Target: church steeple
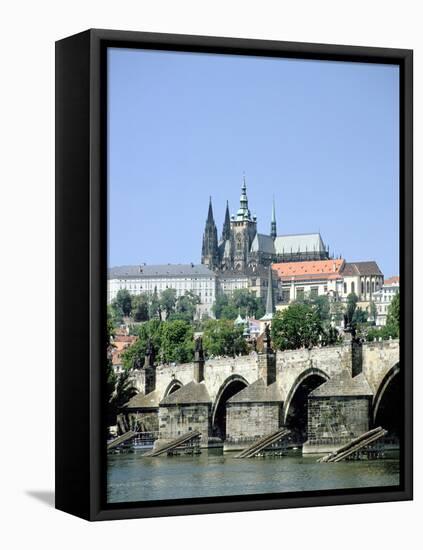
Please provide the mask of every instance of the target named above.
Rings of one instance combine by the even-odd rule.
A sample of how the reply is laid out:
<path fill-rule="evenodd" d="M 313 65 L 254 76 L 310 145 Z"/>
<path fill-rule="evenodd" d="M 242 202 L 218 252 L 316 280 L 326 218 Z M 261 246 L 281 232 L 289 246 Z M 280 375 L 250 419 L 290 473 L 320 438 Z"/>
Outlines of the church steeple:
<path fill-rule="evenodd" d="M 219 259 L 218 248 L 217 229 L 214 221 L 211 196 L 209 202 L 208 214 L 203 235 L 202 252 L 202 258 L 201 263 L 207 265 L 210 269 L 214 269 L 218 267 Z"/>
<path fill-rule="evenodd" d="M 222 233 L 222 239 L 221 237 L 222 242 L 225 242 L 230 239 L 230 218 L 228 201 L 227 200 L 225 215 L 224 223 Z"/>
<path fill-rule="evenodd" d="M 238 221 L 249 220 L 251 219 L 251 214 L 248 208 L 248 200 L 246 190 L 246 184 L 245 175 L 243 178 L 243 183 L 241 191 L 240 202 L 240 207 L 238 211 L 237 212 L 237 219 Z"/>
<path fill-rule="evenodd" d="M 275 202 L 273 197 L 272 209 L 271 228 L 271 233 L 270 233 L 273 240 L 275 240 L 275 239 L 277 235 L 276 218 L 275 211 Z"/>
<path fill-rule="evenodd" d="M 213 211 L 212 206 L 212 199 L 210 195 L 209 199 L 209 203 L 208 214 L 206 222 L 207 223 L 215 224 L 214 223 Z"/>

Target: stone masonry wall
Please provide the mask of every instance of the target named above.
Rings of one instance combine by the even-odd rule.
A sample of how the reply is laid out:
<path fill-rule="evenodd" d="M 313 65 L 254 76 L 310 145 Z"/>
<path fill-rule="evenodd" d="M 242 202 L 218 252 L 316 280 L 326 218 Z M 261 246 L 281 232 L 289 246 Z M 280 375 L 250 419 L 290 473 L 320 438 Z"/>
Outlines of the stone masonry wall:
<path fill-rule="evenodd" d="M 251 441 L 277 430 L 280 426 L 281 414 L 281 405 L 278 403 L 227 403 L 226 429 L 228 442 L 247 441 Z"/>
<path fill-rule="evenodd" d="M 370 418 L 370 397 L 366 396 L 348 397 L 309 397 L 308 404 L 308 425 L 307 434 L 308 438 L 307 445 L 337 445 L 347 442 L 356 437 L 369 430 Z"/>
<path fill-rule="evenodd" d="M 190 404 L 188 405 L 172 405 L 159 407 L 159 419 L 160 441 L 167 440 L 171 440 L 189 431 L 199 430 L 202 434 L 201 441 L 201 445 L 206 445 L 211 434 L 211 424 L 210 405 L 204 404 Z"/>

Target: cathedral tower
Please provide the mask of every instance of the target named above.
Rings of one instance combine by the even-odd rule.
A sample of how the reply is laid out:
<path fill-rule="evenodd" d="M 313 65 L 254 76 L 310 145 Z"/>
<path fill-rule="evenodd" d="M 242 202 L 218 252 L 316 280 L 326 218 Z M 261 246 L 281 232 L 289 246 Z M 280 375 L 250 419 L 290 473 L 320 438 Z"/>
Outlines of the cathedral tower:
<path fill-rule="evenodd" d="M 217 229 L 214 221 L 211 197 L 210 198 L 208 213 L 203 238 L 201 263 L 205 265 L 211 269 L 215 269 L 219 267 L 219 257 L 217 233 Z"/>
<path fill-rule="evenodd" d="M 231 222 L 231 232 L 234 245 L 234 268 L 237 270 L 245 270 L 248 266 L 251 245 L 257 231 L 257 227 L 256 218 L 251 216 L 248 206 L 245 177 L 244 178 L 240 199 L 240 206 L 235 217 L 234 216 Z"/>

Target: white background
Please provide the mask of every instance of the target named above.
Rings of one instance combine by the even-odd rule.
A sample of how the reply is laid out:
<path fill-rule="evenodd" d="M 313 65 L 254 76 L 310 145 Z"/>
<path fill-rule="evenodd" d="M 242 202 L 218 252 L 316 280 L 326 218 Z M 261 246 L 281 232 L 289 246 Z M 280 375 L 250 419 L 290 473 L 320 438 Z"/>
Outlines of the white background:
<path fill-rule="evenodd" d="M 419 209 L 421 204 L 422 96 L 423 43 L 422 22 L 418 1 L 396 0 L 346 2 L 323 0 L 301 1 L 159 1 L 129 0 L 16 1 L 1 5 L 0 125 L 1 147 L 0 176 L 1 348 L 1 436 L 0 534 L 3 548 L 81 548 L 95 545 L 99 548 L 156 547 L 185 548 L 189 546 L 223 548 L 285 547 L 291 545 L 300 548 L 421 548 L 423 452 L 420 432 L 422 419 L 421 390 L 421 353 L 415 353 L 415 457 L 415 502 L 410 502 L 146 520 L 133 520 L 92 524 L 54 510 L 48 503 L 52 501 L 54 462 L 54 53 L 54 41 L 91 27 L 224 36 L 406 48 L 415 49 L 415 132 L 416 290 L 420 289 L 420 248 L 422 225 Z M 420 344 L 421 323 L 416 323 L 416 341 Z M 422 311 L 421 299 L 417 291 L 415 309 Z"/>

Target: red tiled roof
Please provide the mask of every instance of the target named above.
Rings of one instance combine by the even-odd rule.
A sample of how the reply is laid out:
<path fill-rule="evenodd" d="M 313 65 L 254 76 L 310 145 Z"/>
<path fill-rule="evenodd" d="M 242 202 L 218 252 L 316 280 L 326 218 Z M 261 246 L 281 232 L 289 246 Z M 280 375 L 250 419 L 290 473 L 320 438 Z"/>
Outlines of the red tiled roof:
<path fill-rule="evenodd" d="M 283 279 L 335 279 L 340 278 L 340 271 L 345 262 L 342 258 L 335 260 L 323 260 L 313 261 L 293 262 L 277 263 L 272 265 L 272 267 L 279 277 Z"/>

